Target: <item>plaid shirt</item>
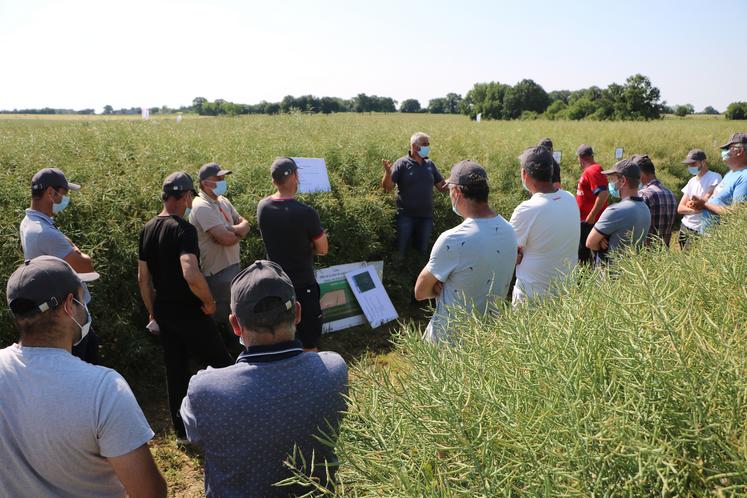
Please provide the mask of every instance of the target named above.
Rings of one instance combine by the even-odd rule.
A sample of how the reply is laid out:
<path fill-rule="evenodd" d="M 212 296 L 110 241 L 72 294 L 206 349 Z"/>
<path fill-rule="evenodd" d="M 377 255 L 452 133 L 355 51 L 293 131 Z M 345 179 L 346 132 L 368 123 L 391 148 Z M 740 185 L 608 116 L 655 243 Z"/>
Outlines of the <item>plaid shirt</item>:
<path fill-rule="evenodd" d="M 642 197 L 648 206 L 651 213 L 651 223 L 649 231 L 646 238 L 645 244 L 650 245 L 657 237 L 662 239 L 668 248 L 669 247 L 673 226 L 676 218 L 678 202 L 673 193 L 662 185 L 658 179 L 654 179 L 639 191 L 639 195 Z"/>

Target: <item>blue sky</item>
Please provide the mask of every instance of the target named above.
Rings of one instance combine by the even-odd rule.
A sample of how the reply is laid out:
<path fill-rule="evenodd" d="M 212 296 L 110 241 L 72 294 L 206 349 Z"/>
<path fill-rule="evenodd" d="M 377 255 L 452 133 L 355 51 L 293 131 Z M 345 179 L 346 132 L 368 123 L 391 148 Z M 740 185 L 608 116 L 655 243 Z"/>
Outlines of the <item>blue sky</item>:
<path fill-rule="evenodd" d="M 746 41 L 747 0 L 679 1 L 472 1 L 368 1 L 342 0 L 291 1 L 215 0 L 209 1 L 133 0 L 118 2 L 106 0 L 0 0 L 0 109 L 49 106 L 63 108 L 187 105 L 197 96 L 241 102 L 278 101 L 286 94 L 349 97 L 362 93 L 390 96 L 399 101 L 415 97 L 423 103 L 452 91 L 465 95 L 475 82 L 496 81 L 513 84 L 524 78 L 532 78 L 547 90 L 605 86 L 639 72 L 650 77 L 669 104 L 692 103 L 698 111 L 710 104 L 722 111 L 732 101 L 747 100 L 747 61 L 743 54 Z"/>

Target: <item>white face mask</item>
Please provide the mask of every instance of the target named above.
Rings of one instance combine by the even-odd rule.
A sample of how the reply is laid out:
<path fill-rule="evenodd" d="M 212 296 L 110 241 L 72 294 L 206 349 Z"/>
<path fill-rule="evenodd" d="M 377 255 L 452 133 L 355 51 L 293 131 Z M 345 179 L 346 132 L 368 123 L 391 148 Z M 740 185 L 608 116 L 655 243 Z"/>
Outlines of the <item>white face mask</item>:
<path fill-rule="evenodd" d="M 92 321 L 92 318 L 88 309 L 86 305 L 80 302 L 76 299 L 72 300 L 85 309 L 87 317 L 87 321 L 81 325 L 72 315 L 68 315 L 80 329 L 81 333 L 81 337 L 75 342 L 74 342 L 73 346 L 77 346 L 87 335 L 90 329 Z"/>

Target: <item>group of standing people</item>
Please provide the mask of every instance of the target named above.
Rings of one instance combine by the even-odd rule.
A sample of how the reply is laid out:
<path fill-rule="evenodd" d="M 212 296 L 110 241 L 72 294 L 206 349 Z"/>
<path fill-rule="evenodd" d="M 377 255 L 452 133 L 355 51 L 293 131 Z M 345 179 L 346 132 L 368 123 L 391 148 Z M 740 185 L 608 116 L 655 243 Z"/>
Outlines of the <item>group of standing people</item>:
<path fill-rule="evenodd" d="M 269 168 L 276 193 L 259 201 L 256 219 L 268 257 L 241 269 L 238 244 L 250 233 L 250 225 L 225 196 L 230 171 L 213 162 L 199 168 L 199 193 L 187 172 L 173 172 L 162 182 L 162 211 L 145 224 L 138 243 L 138 284 L 150 321 L 148 329 L 162 340 L 170 411 L 178 442 L 199 444 L 205 451 L 205 482 L 207 495 L 256 496 L 286 495 L 294 490 L 273 485 L 291 475 L 284 462 L 290 454 L 324 485 L 334 476 L 335 453 L 317 437 L 336 433 L 349 379 L 346 364 L 336 352 L 318 352 L 322 316 L 313 268 L 314 256 L 327 254 L 328 240 L 316 210 L 294 198 L 300 181 L 294 160 L 281 156 Z M 531 197 L 517 206 L 508 222 L 490 207 L 487 171 L 474 161 L 460 161 L 445 180 L 430 158 L 430 138 L 422 132 L 411 136 L 409 153 L 392 164 L 384 160 L 383 189 L 397 189 L 398 250 L 403 256 L 411 246 L 426 255 L 433 226 L 433 189 L 449 193 L 452 209 L 464 221 L 439 235 L 413 288 L 416 300 L 436 299 L 436 310 L 424 333 L 427 340 L 452 342 L 455 309 L 489 314 L 508 296 L 516 307 L 556 291 L 579 263 L 605 265 L 614 251 L 626 246 L 669 245 L 677 214 L 684 215 L 678 239 L 684 249 L 733 205 L 747 200 L 747 134 L 737 132 L 720 149 L 730 172 L 723 178 L 708 169 L 706 153 L 694 148 L 683 161 L 692 175 L 680 201 L 657 180 L 654 164 L 647 155 L 634 155 L 603 171 L 589 145 L 580 145 L 576 152 L 582 171 L 575 196 L 561 188 L 560 166 L 553 158 L 550 138 L 526 149 L 518 158 L 520 181 Z M 0 351 L 0 390 L 5 394 L 0 420 L 1 495 L 43 495 L 164 496 L 167 490 L 146 443 L 154 436 L 126 381 L 114 371 L 97 365 L 98 338 L 93 331 L 86 283 L 98 279 L 92 260 L 55 226 L 54 217 L 69 205 L 69 192 L 79 190 L 59 169 L 45 168 L 31 178 L 31 204 L 19 228 L 25 261 L 7 281 L 7 301 L 20 333 L 19 342 Z M 213 368 L 191 376 L 190 356 Z M 238 342 L 243 346 L 235 363 L 230 352 Z"/>

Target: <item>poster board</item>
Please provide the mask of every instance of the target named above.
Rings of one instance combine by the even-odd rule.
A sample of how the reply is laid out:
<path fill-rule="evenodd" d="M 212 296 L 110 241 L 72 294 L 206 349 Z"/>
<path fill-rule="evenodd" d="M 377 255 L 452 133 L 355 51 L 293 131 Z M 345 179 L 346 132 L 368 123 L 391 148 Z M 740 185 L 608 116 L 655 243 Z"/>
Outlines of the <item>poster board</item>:
<path fill-rule="evenodd" d="M 363 312 L 371 327 L 376 328 L 386 323 L 397 319 L 398 315 L 381 281 L 373 267 L 368 266 L 359 270 L 350 272 L 346 274 L 346 278 Z"/>
<path fill-rule="evenodd" d="M 623 156 L 624 150 L 624 148 L 622 147 L 618 147 L 616 148 L 615 149 L 615 159 L 617 160 L 621 160 Z"/>
<path fill-rule="evenodd" d="M 368 267 L 373 267 L 378 277 L 383 279 L 383 260 L 374 262 L 361 262 L 338 265 L 321 269 L 316 271 L 316 279 L 320 287 L 320 302 L 323 313 L 323 333 L 327 333 L 341 330 L 351 327 L 366 324 L 366 318 L 345 276 L 348 273 Z"/>
<path fill-rule="evenodd" d="M 323 158 L 292 157 L 298 167 L 299 182 L 299 193 L 328 192 L 331 190 L 326 164 Z"/>
<path fill-rule="evenodd" d="M 554 150 L 552 153 L 554 160 L 559 164 L 561 163 L 562 153 L 562 151 L 558 150 Z"/>

